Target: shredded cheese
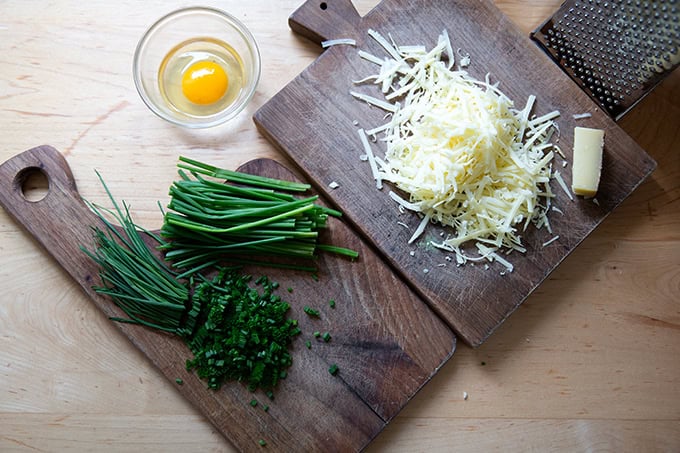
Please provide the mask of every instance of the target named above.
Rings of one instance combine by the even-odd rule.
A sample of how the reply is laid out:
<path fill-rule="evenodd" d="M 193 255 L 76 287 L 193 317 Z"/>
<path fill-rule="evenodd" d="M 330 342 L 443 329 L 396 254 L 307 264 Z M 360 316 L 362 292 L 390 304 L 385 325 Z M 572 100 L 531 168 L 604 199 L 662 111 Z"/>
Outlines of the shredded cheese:
<path fill-rule="evenodd" d="M 530 119 L 536 97 L 530 96 L 523 110 L 517 110 L 512 102 L 487 75 L 484 81 L 476 80 L 460 67 L 469 65 L 469 56 L 458 49 L 458 70 L 454 65 L 455 58 L 448 33 L 444 31 L 433 49 L 426 51 L 420 46 L 397 46 L 372 29 L 369 34 L 388 55 L 383 58 L 359 50 L 360 57 L 379 67 L 376 74 L 356 82 L 357 86 L 368 82 L 379 86 L 385 100 L 357 91 L 351 91 L 352 96 L 388 112 L 386 123 L 367 129 L 370 135 L 382 134 L 386 146 L 384 157 L 375 156 L 369 146 L 363 128 L 359 132 L 377 186 L 381 187 L 383 181 L 389 181 L 409 195 L 408 201 L 390 191 L 390 196 L 400 207 L 419 213 L 422 220 L 408 243 L 416 241 L 430 221 L 453 227 L 454 233 L 432 245 L 455 253 L 459 265 L 474 259 L 460 249 L 465 242 L 474 241 L 483 259 L 499 262 L 511 273 L 514 266 L 495 252 L 504 249 L 525 252 L 516 225 L 533 223 L 538 228 L 545 226 L 550 230 L 547 214 L 553 194 L 550 189 L 554 153 L 562 153 L 550 140 L 556 128 L 554 121 L 560 114 L 557 110 Z"/>
<path fill-rule="evenodd" d="M 545 247 L 551 244 L 559 239 L 559 235 L 553 237 L 549 240 L 543 243 L 542 246 Z"/>
<path fill-rule="evenodd" d="M 368 161 L 371 168 L 372 173 L 376 182 L 376 189 L 382 189 L 382 181 L 378 169 L 376 160 L 371 148 L 370 144 L 368 142 L 367 137 L 363 129 L 359 129 L 358 132 Z"/>
<path fill-rule="evenodd" d="M 357 42 L 353 39 L 346 38 L 342 38 L 340 39 L 335 39 L 323 41 L 321 44 L 322 48 L 326 48 L 338 45 L 346 45 L 355 46 Z"/>

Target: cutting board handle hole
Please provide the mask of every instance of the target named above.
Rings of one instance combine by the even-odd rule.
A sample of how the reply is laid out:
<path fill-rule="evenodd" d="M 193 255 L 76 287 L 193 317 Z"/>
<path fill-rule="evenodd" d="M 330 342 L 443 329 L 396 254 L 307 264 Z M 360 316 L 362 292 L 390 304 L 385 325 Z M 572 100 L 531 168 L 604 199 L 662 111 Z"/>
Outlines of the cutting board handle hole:
<path fill-rule="evenodd" d="M 30 202 L 38 202 L 45 198 L 49 190 L 49 179 L 46 173 L 41 169 L 37 167 L 29 167 L 20 171 L 15 178 L 15 185 L 19 190 L 24 199 Z"/>
<path fill-rule="evenodd" d="M 320 9 L 324 11 L 327 10 L 328 6 L 326 2 L 321 2 L 319 5 Z"/>

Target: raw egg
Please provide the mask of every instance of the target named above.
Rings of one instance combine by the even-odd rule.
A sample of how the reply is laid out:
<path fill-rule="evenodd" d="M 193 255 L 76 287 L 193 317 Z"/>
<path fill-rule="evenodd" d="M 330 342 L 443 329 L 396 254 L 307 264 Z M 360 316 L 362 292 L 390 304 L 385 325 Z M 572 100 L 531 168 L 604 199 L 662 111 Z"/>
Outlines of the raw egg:
<path fill-rule="evenodd" d="M 194 118 L 205 118 L 217 115 L 228 109 L 237 101 L 243 90 L 245 75 L 242 59 L 232 46 L 222 41 L 206 38 L 196 38 L 181 43 L 168 52 L 159 69 L 158 81 L 160 93 L 170 109 Z"/>
<path fill-rule="evenodd" d="M 184 73 L 182 79 L 182 92 L 189 101 L 195 104 L 204 105 L 213 104 L 222 98 L 227 91 L 229 82 L 227 74 L 220 64 L 211 61 L 199 61 L 188 67 Z"/>

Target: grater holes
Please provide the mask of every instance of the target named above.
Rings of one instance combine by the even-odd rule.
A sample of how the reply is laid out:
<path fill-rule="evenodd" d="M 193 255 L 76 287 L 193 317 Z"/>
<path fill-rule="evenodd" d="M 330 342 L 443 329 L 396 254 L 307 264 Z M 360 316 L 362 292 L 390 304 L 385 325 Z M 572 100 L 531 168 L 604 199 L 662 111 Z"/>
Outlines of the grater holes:
<path fill-rule="evenodd" d="M 677 0 L 622 0 L 618 1 L 588 0 L 573 2 L 566 0 L 560 12 L 540 30 L 545 34 L 545 46 L 550 48 L 550 52 L 559 63 L 569 70 L 572 77 L 580 80 L 582 85 L 611 113 L 619 113 L 631 105 L 628 101 L 631 97 L 639 96 L 665 71 L 677 66 L 679 57 L 677 50 L 680 46 L 680 20 L 677 16 Z M 675 14 L 673 21 L 668 20 Z"/>

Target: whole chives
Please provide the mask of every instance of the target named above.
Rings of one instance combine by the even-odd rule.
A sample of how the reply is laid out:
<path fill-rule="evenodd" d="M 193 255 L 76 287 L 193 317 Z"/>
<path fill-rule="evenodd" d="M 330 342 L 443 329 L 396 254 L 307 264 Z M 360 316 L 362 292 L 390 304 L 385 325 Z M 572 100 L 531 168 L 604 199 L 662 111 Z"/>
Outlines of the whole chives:
<path fill-rule="evenodd" d="M 319 243 L 319 230 L 327 227 L 328 216 L 341 216 L 341 212 L 316 204 L 318 195 L 298 198 L 285 191 L 304 192 L 310 185 L 226 170 L 185 157 L 180 157 L 179 169 L 180 179 L 171 186 L 169 193 L 171 197 L 160 234 L 166 241 L 162 248 L 176 269 L 182 269 L 182 276 L 188 276 L 205 268 L 200 266 L 207 261 L 227 260 L 237 263 L 245 256 L 280 257 L 285 258 L 314 259 L 319 252 L 336 254 L 354 259 L 358 256 L 357 252 L 346 248 Z"/>

